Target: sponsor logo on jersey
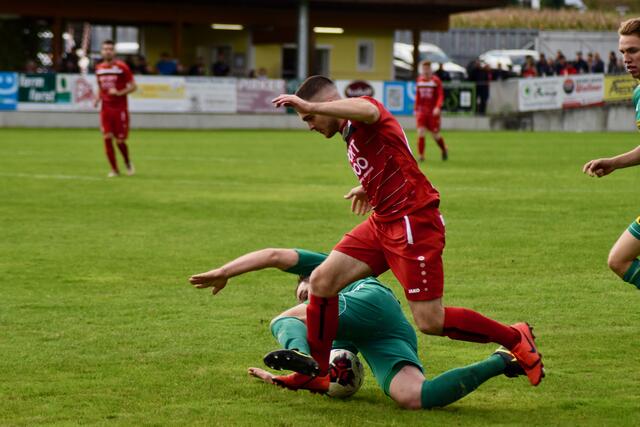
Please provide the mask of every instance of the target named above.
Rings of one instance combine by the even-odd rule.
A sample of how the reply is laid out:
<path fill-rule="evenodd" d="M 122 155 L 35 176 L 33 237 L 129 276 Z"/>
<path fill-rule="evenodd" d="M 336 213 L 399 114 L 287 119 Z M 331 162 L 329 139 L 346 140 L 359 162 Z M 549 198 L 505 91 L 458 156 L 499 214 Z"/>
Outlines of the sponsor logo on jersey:
<path fill-rule="evenodd" d="M 415 294 L 420 292 L 422 290 L 419 288 L 411 288 L 413 289 L 409 289 L 408 292 L 410 294 Z"/>

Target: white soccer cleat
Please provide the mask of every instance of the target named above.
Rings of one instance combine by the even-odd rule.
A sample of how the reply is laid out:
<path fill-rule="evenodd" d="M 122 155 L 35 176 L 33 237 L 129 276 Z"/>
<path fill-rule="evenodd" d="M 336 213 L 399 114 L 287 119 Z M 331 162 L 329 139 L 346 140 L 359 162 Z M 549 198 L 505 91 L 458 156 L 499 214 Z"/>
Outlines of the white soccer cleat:
<path fill-rule="evenodd" d="M 135 175 L 135 168 L 133 164 L 131 162 L 127 167 L 127 172 L 126 172 L 128 176 L 132 176 Z"/>
<path fill-rule="evenodd" d="M 117 172 L 112 170 L 112 171 L 109 172 L 107 176 L 109 178 L 119 177 L 121 175 Z"/>

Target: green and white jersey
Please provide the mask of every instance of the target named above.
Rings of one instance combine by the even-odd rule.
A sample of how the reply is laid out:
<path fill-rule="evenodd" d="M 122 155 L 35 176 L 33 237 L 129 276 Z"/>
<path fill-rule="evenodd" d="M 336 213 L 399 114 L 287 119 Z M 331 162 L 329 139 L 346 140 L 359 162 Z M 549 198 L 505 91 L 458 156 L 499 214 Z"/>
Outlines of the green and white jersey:
<path fill-rule="evenodd" d="M 640 129 L 640 85 L 637 85 L 634 90 L 633 93 L 632 100 L 635 110 L 636 125 L 639 131 Z"/>

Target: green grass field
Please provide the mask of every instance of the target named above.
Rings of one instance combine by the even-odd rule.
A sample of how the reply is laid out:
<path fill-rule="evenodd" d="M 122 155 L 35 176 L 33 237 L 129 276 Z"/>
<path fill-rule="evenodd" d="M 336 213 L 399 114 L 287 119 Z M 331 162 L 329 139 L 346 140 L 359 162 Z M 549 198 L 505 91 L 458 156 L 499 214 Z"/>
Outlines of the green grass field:
<path fill-rule="evenodd" d="M 216 298 L 187 284 L 189 275 L 209 269 L 247 251 L 265 247 L 298 247 L 327 251 L 358 221 L 341 196 L 357 183 L 346 161 L 343 143 L 306 132 L 246 131 L 133 131 L 130 148 L 139 175 L 109 180 L 99 132 L 92 130 L 0 130 L 0 425 L 58 424 L 159 425 L 169 424 L 278 426 L 315 425 L 640 425 L 640 293 L 611 274 L 606 265 L 608 249 L 637 214 L 638 169 L 623 170 L 599 181 L 581 174 L 581 166 L 589 159 L 629 150 L 640 142 L 635 134 L 481 133 L 445 132 L 451 151 L 450 162 L 428 161 L 423 170 L 440 191 L 447 230 L 445 303 L 472 308 L 504 322 L 528 321 L 535 326 L 548 377 L 535 389 L 524 379 L 495 378 L 462 400 L 444 409 L 412 412 L 401 410 L 379 390 L 370 374 L 360 392 L 348 401 L 273 388 L 248 377 L 245 368 L 260 365 L 263 354 L 277 346 L 268 329 L 270 319 L 293 304 L 294 279 L 275 271 L 258 272 L 234 280 Z M 418 343 L 428 376 L 487 357 L 496 347 L 421 335 Z M 381 278 L 401 296 L 399 284 L 389 272 Z M 435 159 L 435 144 L 429 142 L 428 153 Z"/>

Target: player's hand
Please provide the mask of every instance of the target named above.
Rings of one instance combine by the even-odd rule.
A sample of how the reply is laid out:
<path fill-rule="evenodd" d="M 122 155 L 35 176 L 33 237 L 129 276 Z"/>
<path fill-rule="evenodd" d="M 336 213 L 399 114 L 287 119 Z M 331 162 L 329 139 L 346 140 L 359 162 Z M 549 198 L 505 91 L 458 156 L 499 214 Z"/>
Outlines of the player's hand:
<path fill-rule="evenodd" d="M 442 110 L 438 107 L 435 107 L 432 112 L 433 115 L 436 116 L 440 115 L 441 111 Z"/>
<path fill-rule="evenodd" d="M 583 172 L 593 177 L 602 177 L 611 173 L 616 169 L 612 161 L 609 159 L 603 158 L 605 159 L 598 159 L 592 160 L 586 163 L 583 167 Z"/>
<path fill-rule="evenodd" d="M 357 215 L 364 215 L 372 210 L 372 206 L 369 204 L 367 196 L 362 186 L 358 186 L 350 190 L 349 193 L 344 196 L 345 199 L 351 199 L 351 211 Z"/>
<path fill-rule="evenodd" d="M 119 94 L 118 90 L 115 88 L 110 88 L 108 92 L 110 96 L 111 95 L 114 96 L 118 96 Z"/>
<path fill-rule="evenodd" d="M 94 108 L 98 108 L 98 107 L 100 103 L 100 98 L 96 98 L 94 101 Z"/>
<path fill-rule="evenodd" d="M 266 383 L 271 384 L 275 384 L 273 380 L 274 376 L 274 375 L 262 369 L 253 367 L 249 367 L 251 368 L 248 368 L 248 374 L 265 382 Z"/>
<path fill-rule="evenodd" d="M 311 112 L 311 107 L 312 103 L 304 100 L 295 95 L 284 94 L 275 98 L 271 101 L 275 107 L 280 107 L 284 106 L 293 108 L 299 113 L 303 114 L 307 114 Z"/>
<path fill-rule="evenodd" d="M 207 272 L 194 275 L 189 278 L 189 282 L 197 288 L 200 289 L 212 287 L 212 294 L 215 295 L 223 289 L 227 284 L 228 280 L 228 276 L 226 272 L 223 268 L 218 268 Z"/>

